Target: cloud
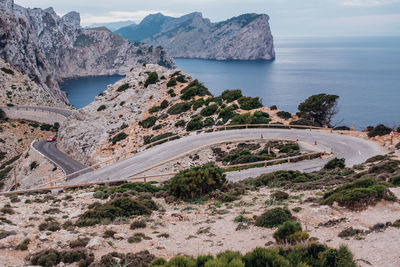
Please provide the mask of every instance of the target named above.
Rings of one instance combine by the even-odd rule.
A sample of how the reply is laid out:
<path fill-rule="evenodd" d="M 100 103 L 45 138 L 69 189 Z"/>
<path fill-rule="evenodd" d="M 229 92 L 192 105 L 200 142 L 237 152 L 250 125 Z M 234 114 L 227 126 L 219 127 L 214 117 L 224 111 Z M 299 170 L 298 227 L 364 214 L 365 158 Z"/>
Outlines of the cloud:
<path fill-rule="evenodd" d="M 391 4 L 399 4 L 400 2 L 400 0 L 345 0 L 340 3 L 344 6 L 355 7 L 370 7 L 381 6 Z"/>
<path fill-rule="evenodd" d="M 167 16 L 171 16 L 176 17 L 183 15 L 184 14 L 171 12 L 167 10 L 141 10 L 132 12 L 126 11 L 111 11 L 107 13 L 101 15 L 97 15 L 86 13 L 81 14 L 81 25 L 86 26 L 97 23 L 108 23 L 122 21 L 130 20 L 134 21 L 138 23 L 145 17 L 150 14 L 158 13 L 162 13 Z"/>

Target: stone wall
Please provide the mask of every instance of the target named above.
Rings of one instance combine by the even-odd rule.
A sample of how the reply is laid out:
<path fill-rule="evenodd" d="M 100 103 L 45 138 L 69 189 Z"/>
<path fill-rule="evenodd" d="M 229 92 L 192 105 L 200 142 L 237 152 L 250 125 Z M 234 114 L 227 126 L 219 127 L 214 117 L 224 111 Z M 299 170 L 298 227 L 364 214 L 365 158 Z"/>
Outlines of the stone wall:
<path fill-rule="evenodd" d="M 66 118 L 65 116 L 47 110 L 39 109 L 41 108 L 29 107 L 5 107 L 1 106 L 0 109 L 4 111 L 6 117 L 10 119 L 22 119 L 34 121 L 43 123 L 52 124 L 56 123 L 57 122 L 61 124 Z"/>

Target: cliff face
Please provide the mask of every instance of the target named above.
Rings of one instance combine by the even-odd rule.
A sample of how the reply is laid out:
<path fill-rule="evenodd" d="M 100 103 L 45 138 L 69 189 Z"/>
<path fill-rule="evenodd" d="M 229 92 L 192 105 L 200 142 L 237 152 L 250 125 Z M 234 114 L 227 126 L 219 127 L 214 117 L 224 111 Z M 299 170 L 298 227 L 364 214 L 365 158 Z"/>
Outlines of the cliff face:
<path fill-rule="evenodd" d="M 139 25 L 134 25 L 123 28 L 115 32 L 132 41 L 141 41 L 146 43 L 163 46 L 172 57 L 195 58 L 214 59 L 221 60 L 233 59 L 242 60 L 254 60 L 258 59 L 273 60 L 275 56 L 272 36 L 269 24 L 269 17 L 264 14 L 245 14 L 222 22 L 212 23 L 207 19 L 203 18 L 201 13 L 196 12 L 177 18 L 168 17 L 161 14 L 148 15 Z"/>
<path fill-rule="evenodd" d="M 27 74 L 32 80 L 40 85 L 49 93 L 62 100 L 68 102 L 65 94 L 59 90 L 58 83 L 61 79 L 82 76 L 91 76 L 117 74 L 126 74 L 132 67 L 146 63 L 156 63 L 168 67 L 175 66 L 170 58 L 161 47 L 154 48 L 150 45 L 140 44 L 133 44 L 104 28 L 99 28 L 87 30 L 80 27 L 80 15 L 75 12 L 71 12 L 60 18 L 52 8 L 44 9 L 27 9 L 14 4 L 12 0 L 0 0 L 0 57 L 21 73 Z"/>

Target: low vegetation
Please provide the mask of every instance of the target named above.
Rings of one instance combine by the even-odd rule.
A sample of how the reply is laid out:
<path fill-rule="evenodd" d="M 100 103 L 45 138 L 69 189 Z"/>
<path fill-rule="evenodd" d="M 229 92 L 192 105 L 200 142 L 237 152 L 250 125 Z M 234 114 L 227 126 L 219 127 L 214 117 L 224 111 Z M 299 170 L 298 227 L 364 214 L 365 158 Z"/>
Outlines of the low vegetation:
<path fill-rule="evenodd" d="M 159 78 L 157 72 L 153 72 L 149 73 L 148 77 L 145 82 L 144 85 L 147 89 L 148 86 L 152 84 L 156 84 L 159 80 Z"/>
<path fill-rule="evenodd" d="M 127 138 L 129 136 L 126 133 L 122 132 L 120 132 L 111 139 L 111 143 L 114 145 L 120 141 L 121 141 Z"/>
<path fill-rule="evenodd" d="M 250 110 L 259 108 L 263 106 L 259 97 L 247 97 L 243 96 L 238 99 L 238 100 L 241 109 L 246 110 Z"/>
<path fill-rule="evenodd" d="M 139 125 L 143 127 L 144 128 L 149 128 L 154 126 L 157 120 L 157 117 L 153 116 L 151 116 L 149 117 L 144 120 L 139 122 Z"/>
<path fill-rule="evenodd" d="M 382 124 L 380 124 L 375 127 L 370 128 L 370 129 L 367 134 L 369 138 L 370 137 L 381 136 L 389 134 L 392 130 L 392 129 Z"/>
<path fill-rule="evenodd" d="M 291 213 L 288 209 L 279 207 L 267 211 L 261 215 L 256 218 L 255 224 L 256 226 L 270 228 L 276 227 L 284 223 L 284 222 L 294 220 L 294 219 Z"/>
<path fill-rule="evenodd" d="M 325 164 L 324 169 L 330 170 L 338 168 L 345 168 L 345 160 L 344 158 L 338 159 L 339 158 L 335 158 L 329 161 L 329 162 Z"/>
<path fill-rule="evenodd" d="M 175 115 L 180 114 L 189 110 L 192 106 L 192 104 L 188 102 L 180 102 L 182 103 L 178 103 L 172 106 L 168 109 L 167 113 L 171 115 Z"/>

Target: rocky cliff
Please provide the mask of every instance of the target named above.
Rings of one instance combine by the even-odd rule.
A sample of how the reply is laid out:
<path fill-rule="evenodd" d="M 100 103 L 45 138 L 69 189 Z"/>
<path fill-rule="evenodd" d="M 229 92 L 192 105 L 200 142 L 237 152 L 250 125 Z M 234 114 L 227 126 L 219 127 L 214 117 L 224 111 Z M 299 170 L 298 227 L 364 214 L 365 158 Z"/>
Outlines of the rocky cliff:
<path fill-rule="evenodd" d="M 203 18 L 201 13 L 196 12 L 177 18 L 168 17 L 159 13 L 147 16 L 139 25 L 133 25 L 119 29 L 116 33 L 120 34 L 124 37 L 132 41 L 141 41 L 146 43 L 163 46 L 172 57 L 195 58 L 214 59 L 221 60 L 233 59 L 242 60 L 254 60 L 258 59 L 273 60 L 275 56 L 272 36 L 269 24 L 269 17 L 264 14 L 246 14 L 221 22 L 213 23 L 208 19 Z"/>
<path fill-rule="evenodd" d="M 146 44 L 134 44 L 111 32 L 105 28 L 83 29 L 80 25 L 80 15 L 75 12 L 70 12 L 62 17 L 58 16 L 52 8 L 44 9 L 27 9 L 14 4 L 12 0 L 0 0 L 0 57 L 18 71 L 29 76 L 32 80 L 40 85 L 50 94 L 67 102 L 65 94 L 59 90 L 58 82 L 64 78 L 88 76 L 119 74 L 126 74 L 132 67 L 146 63 L 154 63 L 169 67 L 174 65 L 171 59 L 161 47 L 156 47 Z"/>

